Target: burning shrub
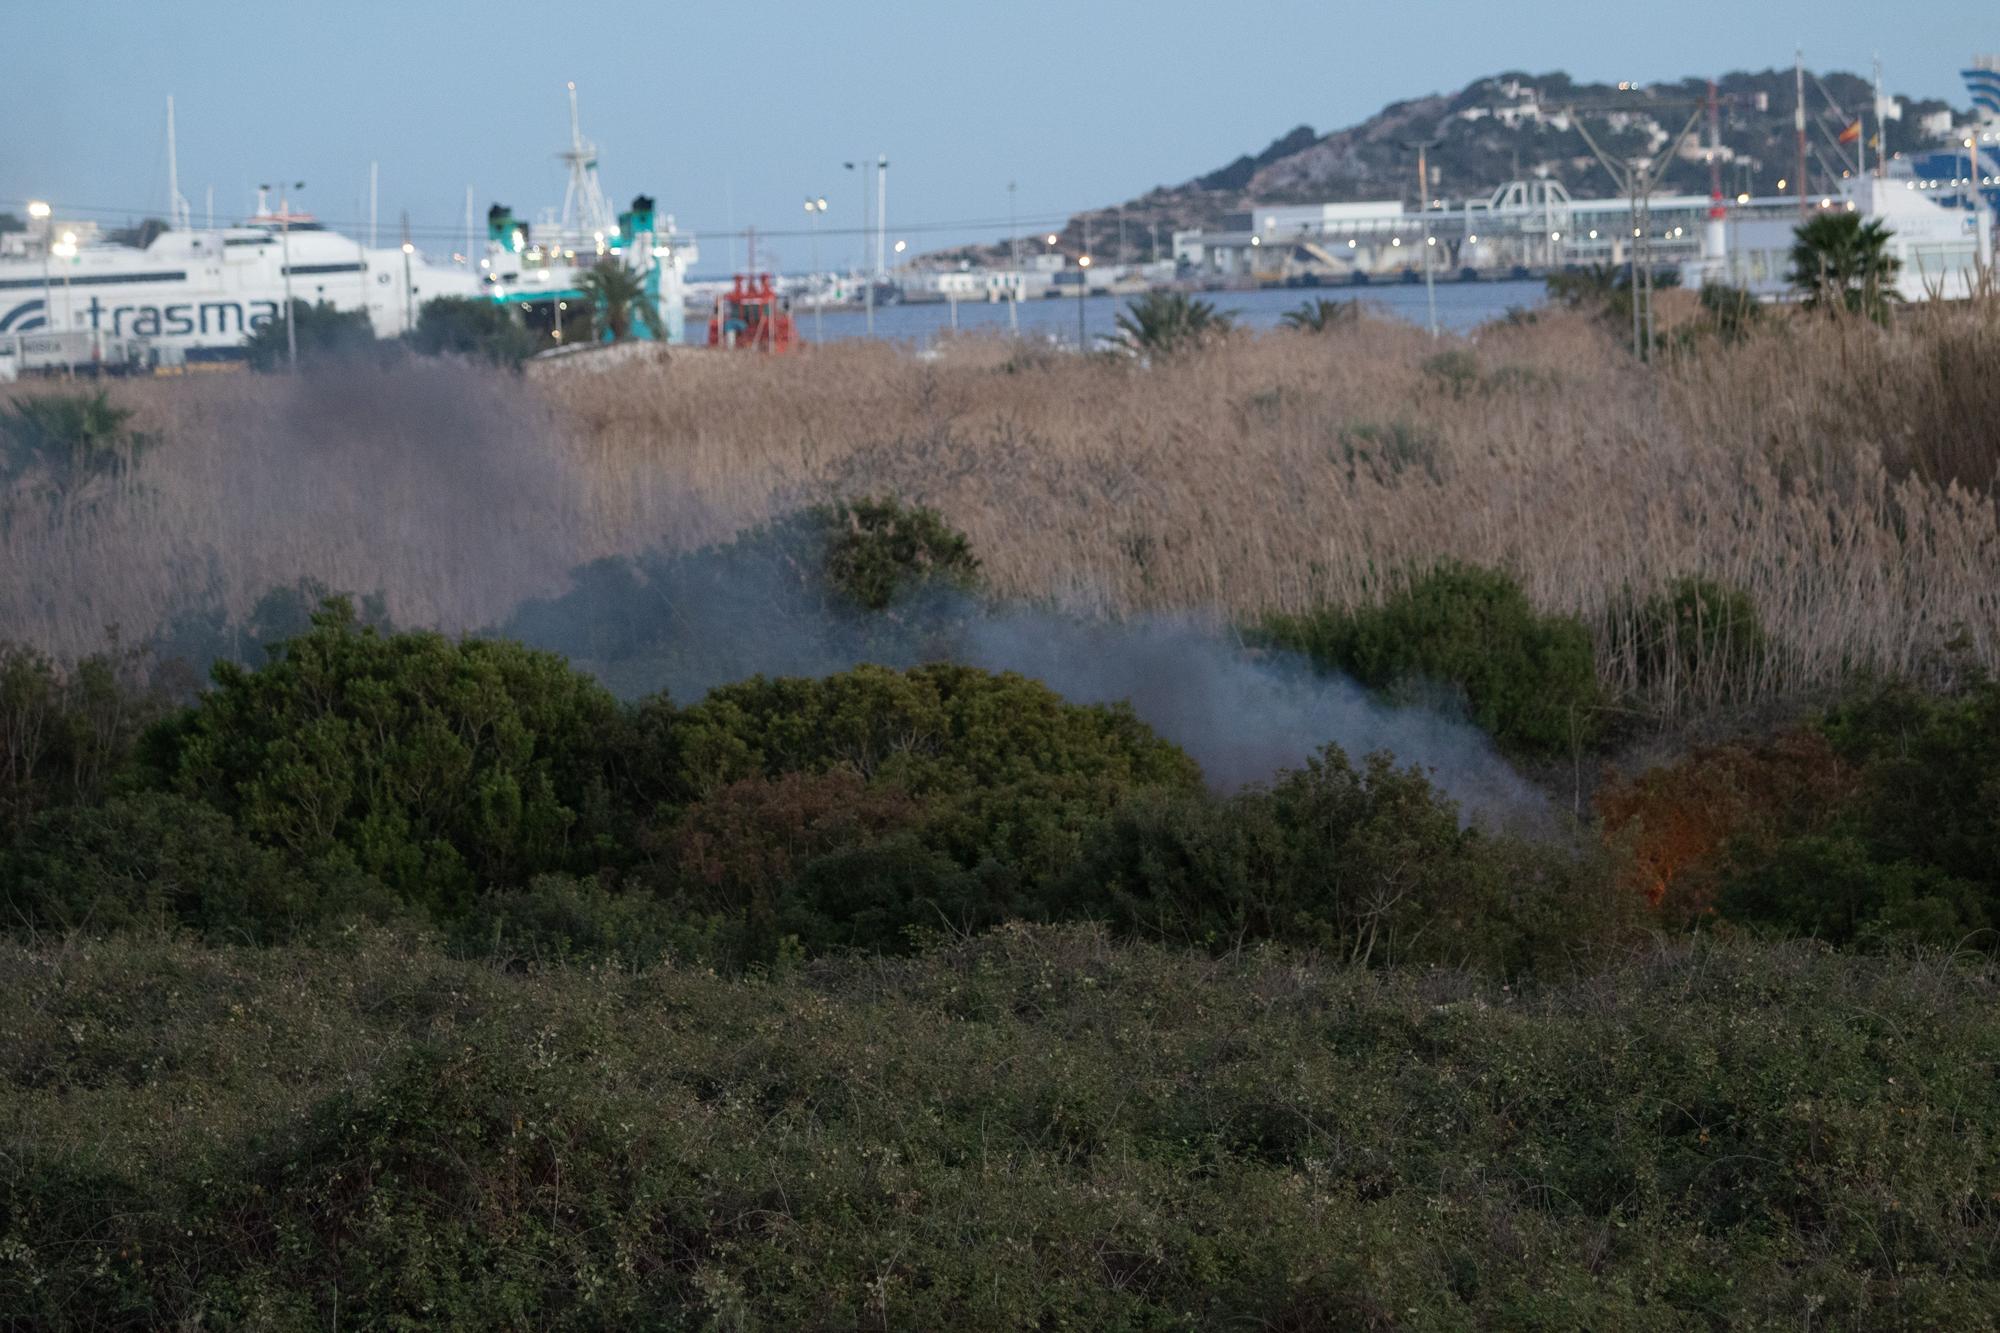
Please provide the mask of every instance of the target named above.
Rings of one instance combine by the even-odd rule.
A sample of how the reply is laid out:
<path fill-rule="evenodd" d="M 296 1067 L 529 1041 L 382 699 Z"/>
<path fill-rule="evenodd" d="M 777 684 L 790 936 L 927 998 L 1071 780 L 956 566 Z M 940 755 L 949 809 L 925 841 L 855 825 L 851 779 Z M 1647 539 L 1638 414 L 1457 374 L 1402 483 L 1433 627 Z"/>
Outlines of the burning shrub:
<path fill-rule="evenodd" d="M 1857 778 L 1822 736 L 1810 731 L 1794 731 L 1760 745 L 1739 743 L 1702 748 L 1678 761 L 1602 787 L 1594 802 L 1608 837 L 1625 842 L 1631 855 L 1629 878 L 1636 895 L 1674 919 L 1687 920 L 1713 909 L 1720 882 L 1732 871 L 1733 858 L 1824 827 L 1854 793 Z"/>
<path fill-rule="evenodd" d="M 1504 745 L 1517 751 L 1554 753 L 1589 742 L 1598 730 L 1600 697 L 1590 638 L 1584 626 L 1571 617 L 1537 614 L 1515 582 L 1503 572 L 1452 563 L 1432 571 L 1379 607 L 1325 608 L 1298 616 L 1274 615 L 1264 621 L 1264 634 L 1273 643 L 1305 653 L 1320 667 L 1343 671 L 1376 688 L 1403 688 L 1428 682 L 1460 690 L 1470 718 Z"/>

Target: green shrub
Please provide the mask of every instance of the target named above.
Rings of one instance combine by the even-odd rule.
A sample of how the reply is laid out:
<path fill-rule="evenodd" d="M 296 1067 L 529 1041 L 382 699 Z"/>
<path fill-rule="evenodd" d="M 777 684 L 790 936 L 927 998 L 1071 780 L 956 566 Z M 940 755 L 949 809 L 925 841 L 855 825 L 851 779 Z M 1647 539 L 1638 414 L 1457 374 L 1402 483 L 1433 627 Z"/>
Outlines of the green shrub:
<path fill-rule="evenodd" d="M 606 775 L 621 738 L 621 715 L 611 695 L 552 656 L 494 640 L 455 642 L 433 633 L 385 634 L 357 624 L 350 604 L 336 598 L 314 615 L 310 632 L 289 641 L 260 669 L 218 664 L 213 689 L 148 739 L 149 781 L 226 812 L 248 835 L 304 866 L 375 876 L 416 908 L 447 914 L 463 907 L 475 886 L 520 883 L 538 872 L 589 868 L 610 849 L 612 821 Z"/>
<path fill-rule="evenodd" d="M 1900 684 L 1879 688 L 1833 710 L 1820 725 L 1838 756 L 1860 774 L 1852 795 L 1807 836 L 1737 850 L 1719 905 L 1725 917 L 1770 930 L 1869 945 L 1911 940 L 1994 950 L 2000 943 L 2000 772 L 2000 682 L 1980 681 L 1956 697 L 1932 698 Z"/>
<path fill-rule="evenodd" d="M 810 515 L 825 532 L 824 572 L 828 585 L 863 608 L 878 611 L 930 582 L 964 589 L 975 584 L 979 565 L 965 536 L 949 526 L 938 513 L 920 506 L 906 506 L 893 499 L 862 498 L 816 509 Z"/>
<path fill-rule="evenodd" d="M 713 802 L 730 784 L 785 775 L 845 773 L 918 803 L 900 814 L 883 805 L 849 806 L 845 819 L 873 820 L 880 834 L 907 825 L 909 836 L 944 860 L 906 859 L 895 872 L 904 888 L 918 894 L 883 931 L 895 933 L 908 923 L 971 929 L 1020 912 L 1035 914 L 1038 890 L 1072 862 L 1092 826 L 1129 793 L 1149 788 L 1196 790 L 1201 779 L 1197 766 L 1173 745 L 1159 739 L 1124 706 L 1071 705 L 1036 681 L 949 664 L 937 664 L 900 672 L 869 666 L 823 679 L 757 679 L 722 688 L 680 714 L 676 729 L 686 799 Z M 958 878 L 952 868 L 978 873 L 977 883 Z M 928 884 L 911 867 L 937 872 Z"/>
<path fill-rule="evenodd" d="M 1350 610 L 1329 608 L 1301 615 L 1272 615 L 1263 624 L 1263 638 L 1307 655 L 1321 668 L 1343 671 L 1376 688 L 1404 687 L 1428 682 L 1461 690 L 1469 717 L 1509 749 L 1546 755 L 1589 743 L 1599 730 L 1601 701 L 1589 631 L 1572 617 L 1537 614 L 1517 585 L 1503 572 L 1462 565 L 1446 565 L 1422 577 L 1380 606 Z"/>
<path fill-rule="evenodd" d="M 1460 826 L 1457 808 L 1417 769 L 1398 770 L 1389 755 L 1372 755 L 1358 768 L 1331 745 L 1303 769 L 1224 801 L 1181 795 L 1139 797 L 1125 804 L 1102 826 L 1068 880 L 1063 916 L 1106 919 L 1123 932 L 1213 949 L 1272 939 L 1304 945 L 1359 963 L 1437 962 L 1506 973 L 1583 956 L 1615 944 L 1636 927 L 1636 903 L 1623 899 L 1603 858 L 1553 844 L 1533 844 Z"/>
<path fill-rule="evenodd" d="M 361 876 L 314 880 L 275 851 L 251 841 L 223 814 L 198 802 L 165 793 L 147 792 L 114 798 L 98 806 L 69 806 L 46 812 L 30 824 L 13 854 L 0 854 L 0 883 L 5 883 L 9 924 L 41 931 L 102 935 L 130 929 L 190 929 L 218 941 L 268 943 L 285 940 L 336 918 L 394 916 L 395 900 L 379 886 Z"/>
<path fill-rule="evenodd" d="M 426 301 L 408 338 L 412 348 L 423 355 L 447 354 L 478 360 L 515 370 L 536 351 L 537 339 L 516 314 L 511 304 L 474 297 L 441 297 Z"/>
<path fill-rule="evenodd" d="M 245 356 L 252 370 L 277 371 L 291 367 L 291 345 L 295 341 L 299 366 L 382 364 L 403 355 L 399 344 L 377 340 L 368 312 L 361 310 L 342 311 L 326 301 L 311 304 L 295 298 L 291 303 L 292 332 L 288 337 L 286 317 L 280 312 L 252 332 L 245 340 Z"/>
<path fill-rule="evenodd" d="M 31 648 L 0 641 L 0 849 L 39 811 L 56 806 L 96 801 L 129 761 L 142 731 L 165 711 L 161 695 L 139 682 L 139 655 L 117 651 L 89 656 L 65 669 Z"/>
<path fill-rule="evenodd" d="M 1725 919 L 1774 930 L 1783 935 L 1810 936 L 1838 946 L 1928 945 L 1949 948 L 1970 944 L 1994 948 L 1994 901 L 1979 885 L 1953 878 L 1935 865 L 1883 860 L 1860 837 L 1850 835 L 1797 837 L 1742 857 L 1734 875 L 1723 883 L 1716 905 Z"/>

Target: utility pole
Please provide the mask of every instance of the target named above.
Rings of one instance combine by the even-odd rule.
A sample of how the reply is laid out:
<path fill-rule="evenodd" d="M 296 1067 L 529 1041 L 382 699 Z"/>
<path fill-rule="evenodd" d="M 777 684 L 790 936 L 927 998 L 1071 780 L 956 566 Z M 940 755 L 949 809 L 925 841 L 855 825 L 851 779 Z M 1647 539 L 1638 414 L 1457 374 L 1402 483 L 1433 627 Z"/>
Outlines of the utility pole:
<path fill-rule="evenodd" d="M 415 248 L 410 238 L 407 210 L 402 215 L 402 228 L 403 238 L 401 246 L 404 270 L 403 290 L 405 310 L 405 322 L 402 330 L 406 333 L 414 328 L 412 261 Z"/>
<path fill-rule="evenodd" d="M 369 176 L 369 245 L 372 249 L 378 245 L 378 203 L 379 163 L 371 160 Z"/>
<path fill-rule="evenodd" d="M 1436 307 L 1432 255 L 1436 242 L 1430 217 L 1429 196 L 1430 180 L 1427 161 L 1427 147 L 1438 145 L 1442 139 L 1434 139 L 1406 142 L 1406 148 L 1414 148 L 1417 153 L 1417 169 L 1419 189 L 1417 201 L 1424 233 L 1423 262 L 1430 335 L 1435 340 L 1440 333 Z"/>
<path fill-rule="evenodd" d="M 877 218 L 876 271 L 878 278 L 886 278 L 886 184 L 889 162 L 885 155 L 877 155 Z"/>
<path fill-rule="evenodd" d="M 1621 192 L 1631 199 L 1632 237 L 1630 287 L 1633 304 L 1633 344 L 1635 356 L 1642 360 L 1648 359 L 1654 339 L 1650 221 L 1650 198 L 1703 114 L 1704 108 L 1698 104 L 1678 135 L 1658 158 L 1636 157 L 1623 163 L 1608 156 L 1590 133 L 1583 117 L 1572 106 L 1569 117 Z"/>
<path fill-rule="evenodd" d="M 1010 332 L 1018 335 L 1018 299 L 1021 280 L 1019 243 L 1016 215 L 1016 182 L 1011 180 L 1008 184 L 1010 272 L 1009 279 L 1009 308 Z"/>
<path fill-rule="evenodd" d="M 276 188 L 280 194 L 281 262 L 284 292 L 288 366 L 292 373 L 296 373 L 298 360 L 291 278 L 292 271 L 289 259 L 289 195 L 282 182 L 277 187 L 266 185 L 259 187 L 265 190 Z M 291 185 L 292 190 L 302 190 L 305 184 L 302 180 Z"/>

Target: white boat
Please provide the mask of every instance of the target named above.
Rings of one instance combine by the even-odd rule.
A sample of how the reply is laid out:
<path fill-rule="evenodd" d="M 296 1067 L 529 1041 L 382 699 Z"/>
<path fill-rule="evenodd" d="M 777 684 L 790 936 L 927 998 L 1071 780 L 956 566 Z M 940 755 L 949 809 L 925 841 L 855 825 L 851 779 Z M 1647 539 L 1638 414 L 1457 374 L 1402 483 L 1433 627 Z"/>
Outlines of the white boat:
<path fill-rule="evenodd" d="M 408 328 L 425 302 L 440 296 L 475 296 L 481 284 L 470 269 L 434 263 L 417 251 L 370 247 L 322 226 L 308 215 L 280 213 L 224 228 L 162 231 L 143 247 L 101 241 L 87 228 L 51 217 L 33 231 L 8 235 L 0 252 L 0 336 L 44 331 L 100 334 L 113 338 L 142 338 L 194 361 L 241 356 L 246 337 L 281 315 L 288 290 L 292 299 L 348 311 L 365 310 L 378 337 L 394 337 Z"/>
<path fill-rule="evenodd" d="M 111 242 L 91 223 L 63 220 L 59 211 L 36 217 L 29 231 L 0 236 L 0 340 L 31 334 L 82 334 L 117 340 L 142 339 L 178 362 L 240 358 L 247 337 L 282 315 L 286 298 L 366 313 L 378 338 L 396 337 L 412 327 L 426 303 L 440 297 L 477 297 L 525 305 L 531 321 L 561 329 L 562 310 L 586 270 L 608 259 L 638 276 L 670 339 L 679 340 L 684 322 L 685 273 L 698 254 L 693 241 L 642 196 L 626 213 L 614 216 L 597 181 L 597 150 L 581 137 L 571 84 L 570 188 L 563 209 L 530 226 L 495 208 L 483 257 L 459 256 L 457 263 L 435 261 L 411 244 L 371 248 L 281 204 L 238 225 L 199 229 L 189 225 L 185 203 L 171 184 L 176 223 L 141 246 Z"/>

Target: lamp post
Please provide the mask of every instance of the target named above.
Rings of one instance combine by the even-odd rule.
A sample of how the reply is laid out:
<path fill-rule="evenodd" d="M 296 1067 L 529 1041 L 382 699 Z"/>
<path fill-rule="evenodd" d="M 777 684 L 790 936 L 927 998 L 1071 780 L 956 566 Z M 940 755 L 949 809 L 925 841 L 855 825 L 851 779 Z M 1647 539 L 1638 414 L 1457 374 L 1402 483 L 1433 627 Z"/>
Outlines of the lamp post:
<path fill-rule="evenodd" d="M 855 272 L 863 280 L 865 292 L 866 333 L 872 337 L 874 332 L 874 282 L 867 273 L 870 226 L 871 193 L 867 173 L 861 169 L 861 160 L 843 162 L 845 169 L 855 172 L 860 183 L 863 200 L 860 234 L 860 259 Z"/>
<path fill-rule="evenodd" d="M 278 187 L 280 194 L 281 247 L 281 264 L 285 301 L 285 315 L 289 369 L 295 374 L 297 367 L 297 346 L 291 282 L 291 266 L 289 260 L 289 198 L 282 185 Z M 304 188 L 304 181 L 295 181 L 290 188 L 297 190 Z M 274 187 L 266 185 L 260 188 L 269 190 Z"/>
<path fill-rule="evenodd" d="M 1088 349 L 1085 339 L 1085 308 L 1088 292 L 1088 270 L 1092 261 L 1088 253 L 1078 257 L 1079 278 L 1078 311 L 1078 341 L 1080 353 Z"/>
<path fill-rule="evenodd" d="M 45 327 L 53 327 L 50 270 L 49 266 L 51 238 L 50 234 L 52 210 L 50 204 L 45 201 L 35 200 L 28 203 L 28 212 L 30 219 L 40 223 L 42 232 L 43 301 L 43 318 Z"/>
<path fill-rule="evenodd" d="M 412 258 L 415 248 L 412 242 L 404 241 L 401 246 L 404 259 L 405 333 L 413 327 L 413 291 L 411 271 Z"/>
<path fill-rule="evenodd" d="M 64 271 L 65 285 L 65 314 L 64 323 L 65 335 L 63 339 L 66 377 L 74 378 L 74 362 L 73 349 L 68 334 L 73 325 L 73 311 L 71 277 L 67 263 Z M 57 244 L 52 247 L 54 255 L 67 261 L 73 261 L 77 254 L 77 243 L 74 231 L 65 231 Z"/>
<path fill-rule="evenodd" d="M 828 202 L 822 195 L 806 198 L 804 206 L 812 221 L 811 260 L 814 284 L 820 280 L 818 246 L 821 216 L 828 209 Z M 816 342 L 823 341 L 823 312 L 824 298 L 822 293 L 816 293 L 814 304 L 814 337 Z"/>

